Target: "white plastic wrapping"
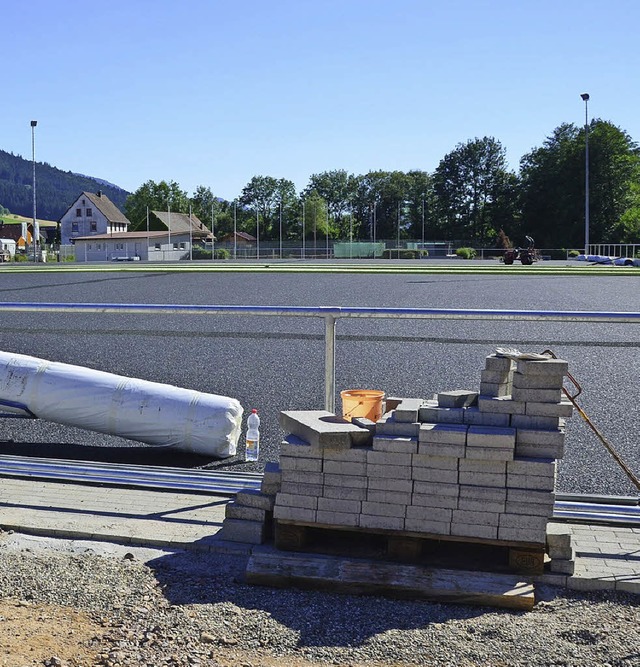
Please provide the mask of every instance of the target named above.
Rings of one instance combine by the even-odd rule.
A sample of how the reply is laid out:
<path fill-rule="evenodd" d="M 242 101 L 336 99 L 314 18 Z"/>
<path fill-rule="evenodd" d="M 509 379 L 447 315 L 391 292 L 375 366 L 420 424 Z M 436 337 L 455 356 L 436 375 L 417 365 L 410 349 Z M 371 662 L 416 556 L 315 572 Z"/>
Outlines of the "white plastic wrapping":
<path fill-rule="evenodd" d="M 23 407 L 37 417 L 46 420 L 192 453 L 224 458 L 235 454 L 240 433 L 243 410 L 239 402 L 235 399 L 148 381 L 116 375 L 83 367 L 44 360 L 24 355 L 0 352 L 0 412 L 24 413 Z"/>

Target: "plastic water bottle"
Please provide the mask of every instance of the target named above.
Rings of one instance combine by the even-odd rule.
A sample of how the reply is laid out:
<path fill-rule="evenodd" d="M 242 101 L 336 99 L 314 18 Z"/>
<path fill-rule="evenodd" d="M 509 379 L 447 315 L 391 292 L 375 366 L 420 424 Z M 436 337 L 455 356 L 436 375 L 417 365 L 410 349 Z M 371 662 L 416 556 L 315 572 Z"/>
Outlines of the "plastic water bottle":
<path fill-rule="evenodd" d="M 257 461 L 259 456 L 259 433 L 260 419 L 256 409 L 253 409 L 247 420 L 246 444 L 245 455 L 245 460 L 250 461 Z"/>

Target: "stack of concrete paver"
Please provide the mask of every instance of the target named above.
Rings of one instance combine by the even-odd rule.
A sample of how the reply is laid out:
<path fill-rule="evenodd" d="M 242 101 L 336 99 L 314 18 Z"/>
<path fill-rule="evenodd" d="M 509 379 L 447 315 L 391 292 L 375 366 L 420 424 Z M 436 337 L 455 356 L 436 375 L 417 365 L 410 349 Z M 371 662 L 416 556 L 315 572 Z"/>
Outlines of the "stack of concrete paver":
<path fill-rule="evenodd" d="M 396 406 L 374 424 L 365 420 L 345 421 L 325 411 L 294 411 L 281 413 L 280 422 L 286 435 L 281 446 L 280 467 L 281 482 L 273 504 L 273 517 L 280 522 L 393 531 L 462 538 L 535 544 L 545 544 L 547 523 L 553 511 L 556 462 L 564 453 L 564 419 L 572 415 L 572 404 L 562 397 L 563 376 L 567 373 L 567 362 L 555 359 L 529 360 L 490 355 L 481 374 L 480 391 L 455 391 L 438 393 L 433 399 L 395 399 Z"/>

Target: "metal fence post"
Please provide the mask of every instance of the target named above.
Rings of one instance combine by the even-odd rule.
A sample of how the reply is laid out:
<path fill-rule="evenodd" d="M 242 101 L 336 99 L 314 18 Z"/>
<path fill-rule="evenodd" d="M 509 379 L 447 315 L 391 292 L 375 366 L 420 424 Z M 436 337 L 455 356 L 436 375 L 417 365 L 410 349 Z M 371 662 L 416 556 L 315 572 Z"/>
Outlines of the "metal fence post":
<path fill-rule="evenodd" d="M 335 392 L 336 388 L 335 377 L 335 331 L 336 319 L 333 315 L 327 314 L 324 316 L 325 326 L 325 410 L 335 414 Z"/>

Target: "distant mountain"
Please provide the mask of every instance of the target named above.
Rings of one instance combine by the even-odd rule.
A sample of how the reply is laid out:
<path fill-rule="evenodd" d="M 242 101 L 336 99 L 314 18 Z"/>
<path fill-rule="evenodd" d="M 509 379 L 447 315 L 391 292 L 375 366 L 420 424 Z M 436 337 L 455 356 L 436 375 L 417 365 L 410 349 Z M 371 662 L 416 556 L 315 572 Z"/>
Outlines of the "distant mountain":
<path fill-rule="evenodd" d="M 38 219 L 58 220 L 83 191 L 94 192 L 101 191 L 122 211 L 129 192 L 104 180 L 61 170 L 44 163 L 36 162 L 36 206 Z M 33 215 L 33 196 L 32 192 L 33 174 L 32 162 L 17 155 L 0 150 L 0 205 L 7 209 L 12 213 L 28 217 Z"/>

